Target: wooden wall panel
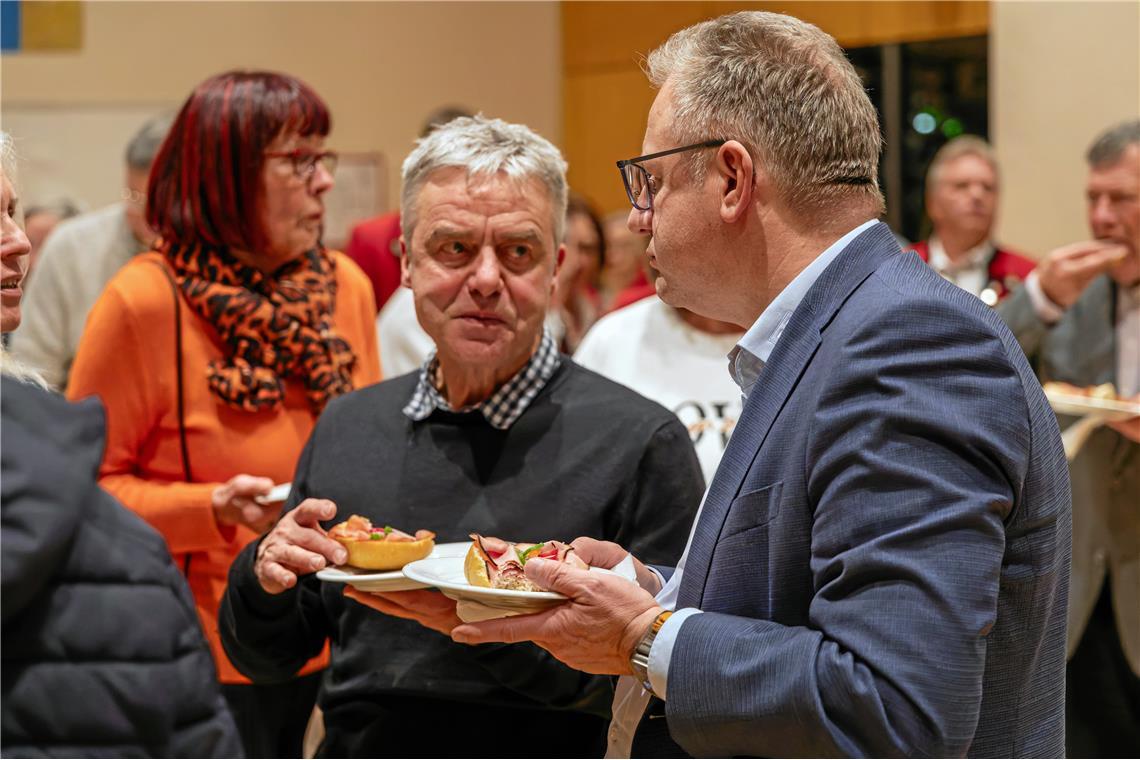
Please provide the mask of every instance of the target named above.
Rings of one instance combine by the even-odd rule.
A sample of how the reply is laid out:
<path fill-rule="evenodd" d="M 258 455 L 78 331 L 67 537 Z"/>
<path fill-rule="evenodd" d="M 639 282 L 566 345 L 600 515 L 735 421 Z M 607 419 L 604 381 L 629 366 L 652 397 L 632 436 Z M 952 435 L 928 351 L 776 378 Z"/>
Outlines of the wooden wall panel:
<path fill-rule="evenodd" d="M 875 2 L 813 2 L 802 0 L 756 3 L 711 0 L 687 0 L 679 2 L 563 2 L 561 7 L 563 74 L 563 144 L 570 167 L 570 185 L 593 200 L 603 213 L 620 209 L 627 203 L 613 162 L 639 153 L 646 116 L 654 95 L 639 67 L 642 57 L 679 29 L 705 19 L 740 10 L 766 10 L 791 14 L 821 27 L 848 47 L 981 34 L 989 30 L 989 2 L 941 2 L 934 0 Z"/>

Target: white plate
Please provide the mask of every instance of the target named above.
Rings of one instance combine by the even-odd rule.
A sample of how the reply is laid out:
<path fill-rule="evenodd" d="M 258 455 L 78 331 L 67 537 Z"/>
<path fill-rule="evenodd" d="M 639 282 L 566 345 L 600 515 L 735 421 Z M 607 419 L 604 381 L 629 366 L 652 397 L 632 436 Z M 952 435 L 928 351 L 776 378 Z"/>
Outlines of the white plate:
<path fill-rule="evenodd" d="M 347 583 L 362 591 L 371 592 L 400 591 L 427 588 L 434 584 L 415 581 L 406 576 L 401 570 L 379 572 L 346 566 L 327 568 L 318 572 L 316 577 L 325 582 Z M 459 558 L 462 571 L 462 560 L 471 545 L 470 541 L 462 542 L 437 544 L 428 558 Z"/>
<path fill-rule="evenodd" d="M 1049 402 L 1054 411 L 1061 414 L 1080 416 L 1095 414 L 1108 421 L 1122 420 L 1140 416 L 1140 403 L 1125 401 L 1099 399 L 1076 395 L 1060 393 L 1046 390 L 1046 395 Z"/>
<path fill-rule="evenodd" d="M 422 585 L 438 588 L 446 596 L 457 601 L 477 602 L 487 607 L 519 613 L 539 612 L 566 601 L 566 596 L 552 592 L 533 592 L 473 586 L 466 582 L 463 557 L 430 557 L 410 563 L 403 568 L 403 573 L 410 579 Z"/>
<path fill-rule="evenodd" d="M 263 504 L 271 504 L 280 503 L 286 501 L 290 493 L 292 484 L 290 483 L 284 483 L 274 486 L 266 495 L 254 497 L 254 501 Z"/>

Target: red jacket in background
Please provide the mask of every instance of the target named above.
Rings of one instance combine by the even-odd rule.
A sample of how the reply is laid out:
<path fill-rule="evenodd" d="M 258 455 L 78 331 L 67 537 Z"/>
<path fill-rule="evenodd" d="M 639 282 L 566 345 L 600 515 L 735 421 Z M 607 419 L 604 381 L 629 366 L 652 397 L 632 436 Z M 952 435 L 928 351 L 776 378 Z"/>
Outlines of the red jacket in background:
<path fill-rule="evenodd" d="M 375 298 L 377 313 L 400 284 L 400 220 L 398 212 L 390 212 L 360 223 L 353 228 L 345 252 L 364 272 L 371 282 Z"/>
<path fill-rule="evenodd" d="M 996 293 L 999 300 L 1003 299 L 1024 280 L 1036 265 L 1035 261 L 1019 253 L 995 245 L 995 251 L 988 264 L 988 287 Z M 929 263 L 929 248 L 928 241 L 919 241 L 906 249 L 914 252 L 925 262 Z"/>

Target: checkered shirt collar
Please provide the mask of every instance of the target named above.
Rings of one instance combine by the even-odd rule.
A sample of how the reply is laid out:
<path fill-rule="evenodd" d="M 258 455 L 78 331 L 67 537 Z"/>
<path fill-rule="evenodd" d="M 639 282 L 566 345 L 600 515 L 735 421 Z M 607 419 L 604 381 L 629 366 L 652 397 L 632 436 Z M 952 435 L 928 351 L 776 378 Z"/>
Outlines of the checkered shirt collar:
<path fill-rule="evenodd" d="M 459 409 L 453 409 L 432 382 L 438 367 L 438 359 L 434 351 L 429 355 L 421 369 L 417 385 L 410 401 L 403 409 L 404 414 L 414 421 L 421 421 L 429 417 L 434 410 L 457 412 L 479 411 L 494 428 L 508 430 L 525 411 L 560 366 L 561 356 L 550 332 L 545 330 L 538 348 L 524 367 L 510 380 L 499 388 L 485 401 Z"/>

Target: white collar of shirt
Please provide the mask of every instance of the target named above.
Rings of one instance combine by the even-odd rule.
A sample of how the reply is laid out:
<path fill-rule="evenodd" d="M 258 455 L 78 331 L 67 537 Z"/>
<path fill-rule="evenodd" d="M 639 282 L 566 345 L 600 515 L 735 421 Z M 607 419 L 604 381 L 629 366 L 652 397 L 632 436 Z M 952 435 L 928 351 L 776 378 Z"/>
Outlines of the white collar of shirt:
<path fill-rule="evenodd" d="M 938 237 L 932 235 L 928 242 L 929 266 L 943 276 L 952 279 L 961 272 L 983 269 L 988 269 L 988 263 L 995 251 L 993 244 L 988 240 L 967 251 L 957 263 L 951 260 Z"/>
<path fill-rule="evenodd" d="M 880 222 L 875 218 L 856 227 L 844 235 L 821 253 L 777 295 L 728 355 L 730 374 L 746 398 L 796 309 L 821 274 L 855 238 Z"/>

